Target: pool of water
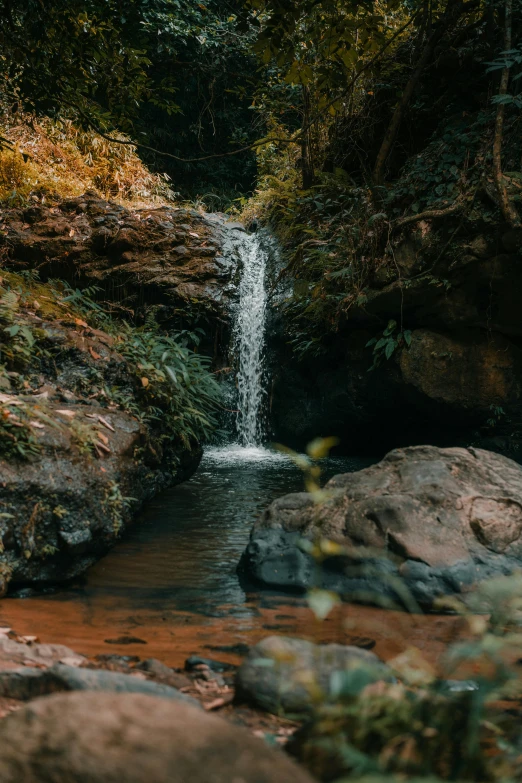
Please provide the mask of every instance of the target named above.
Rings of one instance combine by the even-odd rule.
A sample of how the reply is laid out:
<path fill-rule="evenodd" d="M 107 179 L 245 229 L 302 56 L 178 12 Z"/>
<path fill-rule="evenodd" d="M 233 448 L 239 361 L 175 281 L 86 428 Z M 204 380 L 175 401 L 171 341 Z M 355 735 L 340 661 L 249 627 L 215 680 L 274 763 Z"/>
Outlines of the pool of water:
<path fill-rule="evenodd" d="M 304 490 L 302 472 L 287 455 L 266 449 L 230 446 L 207 451 L 197 472 L 192 479 L 165 492 L 153 501 L 124 538 L 111 553 L 89 571 L 84 589 L 87 593 L 100 592 L 125 597 L 136 606 L 153 603 L 208 614 L 240 614 L 246 611 L 247 596 L 238 579 L 236 569 L 255 519 L 271 500 L 284 493 Z M 337 473 L 358 470 L 372 461 L 353 458 L 331 458 L 323 461 L 323 481 Z"/>
<path fill-rule="evenodd" d="M 49 595 L 5 599 L 0 604 L 0 624 L 23 634 L 37 635 L 44 642 L 66 644 L 75 651 L 92 656 L 100 654 L 137 655 L 143 658 L 155 657 L 172 666 L 181 666 L 189 654 L 216 655 L 235 664 L 241 661 L 237 651 L 273 633 L 289 634 L 323 642 L 356 643 L 361 636 L 374 639 L 376 652 L 386 660 L 414 645 L 435 665 L 448 644 L 467 632 L 463 618 L 423 616 L 346 604 L 339 605 L 325 621 L 319 623 L 302 598 L 257 590 L 245 591 L 235 571 L 256 517 L 272 499 L 286 492 L 303 490 L 303 474 L 287 456 L 266 450 L 230 447 L 208 450 L 195 476 L 190 480 L 163 493 L 154 500 L 115 548 L 86 574 L 83 580 Z M 360 469 L 372 461 L 355 458 L 325 459 L 323 466 L 323 481 L 338 473 Z"/>

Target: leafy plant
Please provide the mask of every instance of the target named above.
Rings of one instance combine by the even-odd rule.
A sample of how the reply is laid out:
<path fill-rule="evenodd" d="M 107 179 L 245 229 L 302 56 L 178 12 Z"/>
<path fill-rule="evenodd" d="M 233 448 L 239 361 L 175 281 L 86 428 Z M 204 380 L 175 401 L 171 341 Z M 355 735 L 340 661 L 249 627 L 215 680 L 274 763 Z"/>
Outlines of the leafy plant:
<path fill-rule="evenodd" d="M 396 333 L 397 323 L 395 320 L 390 320 L 385 330 L 380 338 L 373 338 L 367 342 L 366 347 L 373 347 L 373 363 L 369 370 L 370 371 L 375 369 L 382 364 L 382 362 L 391 358 L 395 352 L 405 347 L 410 347 L 411 343 L 411 330 L 402 330 Z"/>
<path fill-rule="evenodd" d="M 221 399 L 221 388 L 210 371 L 211 359 L 196 353 L 184 344 L 190 337 L 191 341 L 198 341 L 198 335 L 163 335 L 156 329 L 135 329 L 123 324 L 118 344 L 119 351 L 129 360 L 130 367 L 140 384 L 147 418 L 166 428 L 164 436 L 177 437 L 186 445 L 208 439 L 217 425 L 217 413 Z"/>

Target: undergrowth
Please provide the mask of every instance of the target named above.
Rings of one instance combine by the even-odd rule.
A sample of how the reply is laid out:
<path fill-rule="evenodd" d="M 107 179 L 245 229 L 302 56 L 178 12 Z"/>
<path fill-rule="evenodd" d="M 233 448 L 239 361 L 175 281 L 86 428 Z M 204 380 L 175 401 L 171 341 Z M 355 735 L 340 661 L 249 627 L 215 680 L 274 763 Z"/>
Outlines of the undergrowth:
<path fill-rule="evenodd" d="M 0 201 L 9 206 L 23 206 L 31 202 L 31 197 L 60 198 L 78 196 L 89 190 L 95 190 L 100 196 L 135 205 L 161 203 L 175 198 L 168 176 L 151 173 L 143 163 L 132 145 L 122 145 L 108 141 L 94 132 L 81 130 L 66 118 L 54 119 L 43 117 L 35 118 L 20 114 L 10 114 L 6 109 L 0 110 L 0 135 L 8 141 L 11 147 L 0 150 Z M 125 135 L 120 134 L 120 139 L 129 140 Z"/>
<path fill-rule="evenodd" d="M 40 283 L 34 273 L 22 275 L 3 271 L 0 284 L 0 454 L 7 458 L 31 458 L 41 449 L 34 435 L 43 422 L 54 427 L 52 413 L 45 401 L 31 396 L 45 380 L 52 383 L 58 371 L 64 346 L 62 342 L 54 343 L 47 338 L 55 322 L 68 324 L 73 330 L 101 329 L 113 339 L 112 348 L 126 360 L 127 368 L 126 380 L 114 385 L 105 374 L 105 364 L 91 354 L 93 380 L 85 391 L 101 405 L 115 405 L 129 412 L 151 428 L 165 445 L 180 443 L 188 447 L 206 440 L 217 425 L 217 412 L 220 405 L 220 388 L 210 370 L 210 360 L 196 352 L 200 333 L 162 334 L 154 323 L 139 328 L 115 318 L 93 299 L 94 290 L 74 290 L 63 282 Z M 78 422 L 72 421 L 69 426 L 71 437 L 81 450 L 94 452 L 97 440 L 92 433 L 78 430 Z"/>

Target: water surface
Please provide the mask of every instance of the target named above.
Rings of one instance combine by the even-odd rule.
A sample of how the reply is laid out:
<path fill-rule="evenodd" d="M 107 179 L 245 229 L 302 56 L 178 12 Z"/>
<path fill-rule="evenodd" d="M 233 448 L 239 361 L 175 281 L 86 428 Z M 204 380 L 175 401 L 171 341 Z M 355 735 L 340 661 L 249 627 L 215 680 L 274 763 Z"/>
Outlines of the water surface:
<path fill-rule="evenodd" d="M 0 601 L 0 625 L 8 625 L 22 634 L 36 634 L 42 641 L 66 644 L 84 655 L 108 654 L 137 655 L 143 658 L 156 657 L 172 666 L 181 666 L 190 654 L 211 655 L 237 663 L 236 645 L 251 645 L 272 633 L 290 634 L 323 642 L 356 643 L 361 636 L 375 640 L 375 651 L 386 660 L 414 644 L 435 665 L 448 643 L 466 633 L 465 621 L 460 618 L 414 615 L 346 604 L 339 606 L 324 622 L 318 622 L 302 598 L 268 593 L 260 590 L 245 592 L 236 574 L 237 563 L 247 543 L 253 521 L 270 500 L 286 492 L 303 490 L 303 477 L 299 469 L 284 455 L 255 448 L 232 447 L 208 450 L 194 478 L 157 496 L 116 547 L 86 574 L 85 579 L 54 594 Z M 324 480 L 338 473 L 362 468 L 369 460 L 343 458 L 326 460 L 323 469 Z"/>
<path fill-rule="evenodd" d="M 88 573 L 85 593 L 99 592 L 124 597 L 136 606 L 161 602 L 162 606 L 214 615 L 222 614 L 225 605 L 227 614 L 249 614 L 252 609 L 246 606 L 247 596 L 240 584 L 236 571 L 240 557 L 248 542 L 249 533 L 256 518 L 272 499 L 288 492 L 303 490 L 303 474 L 287 455 L 261 448 L 231 446 L 207 451 L 197 472 L 192 479 L 163 493 L 152 503 L 118 546 Z M 323 461 L 323 477 L 325 481 L 336 473 L 354 471 L 367 465 L 372 461 L 355 458 L 336 458 Z"/>

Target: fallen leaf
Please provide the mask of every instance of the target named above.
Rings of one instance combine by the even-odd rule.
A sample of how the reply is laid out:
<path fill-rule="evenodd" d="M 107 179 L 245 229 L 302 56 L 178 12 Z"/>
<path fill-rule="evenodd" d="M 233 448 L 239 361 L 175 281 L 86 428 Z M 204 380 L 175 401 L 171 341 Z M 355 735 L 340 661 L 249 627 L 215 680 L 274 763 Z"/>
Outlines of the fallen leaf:
<path fill-rule="evenodd" d="M 98 431 L 97 436 L 101 442 L 107 445 L 109 444 L 109 440 L 107 436 L 104 434 Z"/>
<path fill-rule="evenodd" d="M 190 236 L 194 237 L 199 238 L 199 235 L 197 233 L 193 232 L 188 232 Z"/>
<path fill-rule="evenodd" d="M 142 386 L 145 388 L 149 386 L 149 379 L 146 377 L 142 377 L 141 380 Z"/>
<path fill-rule="evenodd" d="M 76 317 L 74 321 L 76 325 L 86 328 L 89 328 L 87 323 L 84 320 L 77 318 Z"/>
<path fill-rule="evenodd" d="M 75 232 L 74 228 L 71 228 L 69 232 L 69 237 L 70 237 L 74 236 Z"/>
<path fill-rule="evenodd" d="M 2 393 L 0 393 L 0 403 L 1 403 L 13 406 L 24 406 L 25 403 L 21 400 L 20 400 L 13 396 Z"/>
<path fill-rule="evenodd" d="M 45 428 L 44 425 L 39 422 L 32 420 L 28 423 L 34 428 L 40 429 L 44 429 Z"/>
<path fill-rule="evenodd" d="M 111 449 L 103 443 L 100 441 L 98 441 L 94 444 L 97 450 L 101 450 L 106 453 L 109 454 L 111 453 Z"/>
<path fill-rule="evenodd" d="M 33 305 L 37 311 L 38 310 L 39 310 L 41 306 L 39 302 L 36 300 L 34 300 Z"/>
<path fill-rule="evenodd" d="M 54 411 L 58 414 L 71 418 L 75 417 L 76 413 L 75 411 L 59 409 L 59 410 Z"/>
<path fill-rule="evenodd" d="M 93 346 L 89 346 L 89 352 L 93 359 L 97 360 L 101 358 L 101 355 L 96 352 L 92 347 Z"/>
<path fill-rule="evenodd" d="M 101 423 L 108 429 L 112 432 L 116 432 L 113 426 L 105 419 L 101 416 L 98 416 L 98 421 Z"/>
<path fill-rule="evenodd" d="M 234 698 L 234 694 L 232 691 L 228 696 L 222 697 L 217 698 L 210 702 L 203 704 L 205 710 L 210 711 L 218 709 L 232 702 Z"/>

